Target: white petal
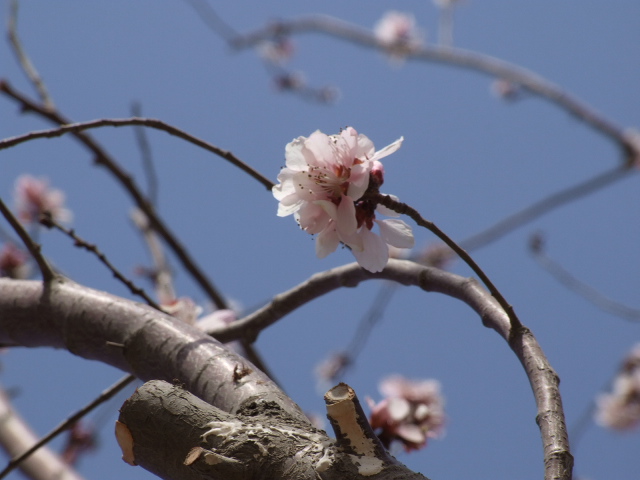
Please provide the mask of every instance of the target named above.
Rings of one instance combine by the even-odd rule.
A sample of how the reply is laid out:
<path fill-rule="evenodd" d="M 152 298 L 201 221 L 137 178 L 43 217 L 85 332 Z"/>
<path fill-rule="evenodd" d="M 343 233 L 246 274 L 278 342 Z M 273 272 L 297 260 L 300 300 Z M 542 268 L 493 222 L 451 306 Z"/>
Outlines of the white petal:
<path fill-rule="evenodd" d="M 306 137 L 300 136 L 290 142 L 285 148 L 285 154 L 286 164 L 288 168 L 296 171 L 305 170 L 307 167 L 307 161 L 302 151 Z"/>
<path fill-rule="evenodd" d="M 277 216 L 284 217 L 292 214 L 298 211 L 304 203 L 299 200 L 289 205 L 281 202 L 278 206 Z"/>
<path fill-rule="evenodd" d="M 403 221 L 398 219 L 385 219 L 387 220 L 376 221 L 379 227 L 382 239 L 388 244 L 398 248 L 414 248 L 415 240 L 410 226 Z"/>
<path fill-rule="evenodd" d="M 365 269 L 371 272 L 378 272 L 383 270 L 387 263 L 389 258 L 388 246 L 381 237 L 372 232 L 365 227 L 364 226 L 359 236 L 362 238 L 364 247 L 362 251 L 357 251 L 353 248 L 352 252 L 359 264 Z"/>
<path fill-rule="evenodd" d="M 405 138 L 401 137 L 391 144 L 376 152 L 370 160 L 379 160 L 393 153 L 399 149 L 404 139 Z"/>

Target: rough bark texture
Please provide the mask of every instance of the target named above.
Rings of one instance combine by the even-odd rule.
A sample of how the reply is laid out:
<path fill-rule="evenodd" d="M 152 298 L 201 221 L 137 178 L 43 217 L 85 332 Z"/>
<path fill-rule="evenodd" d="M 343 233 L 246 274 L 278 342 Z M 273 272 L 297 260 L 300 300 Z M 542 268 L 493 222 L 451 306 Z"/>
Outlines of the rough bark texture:
<path fill-rule="evenodd" d="M 142 386 L 123 406 L 119 420 L 128 427 L 133 437 L 133 453 L 135 462 L 165 479 L 196 480 L 204 478 L 226 480 L 267 480 L 280 479 L 303 480 L 364 480 L 429 480 L 423 476 L 410 471 L 390 457 L 378 473 L 365 476 L 358 473 L 358 458 L 339 448 L 324 433 L 286 414 L 276 404 L 260 401 L 249 404 L 233 416 L 206 403 L 179 387 L 160 381 L 151 381 Z"/>

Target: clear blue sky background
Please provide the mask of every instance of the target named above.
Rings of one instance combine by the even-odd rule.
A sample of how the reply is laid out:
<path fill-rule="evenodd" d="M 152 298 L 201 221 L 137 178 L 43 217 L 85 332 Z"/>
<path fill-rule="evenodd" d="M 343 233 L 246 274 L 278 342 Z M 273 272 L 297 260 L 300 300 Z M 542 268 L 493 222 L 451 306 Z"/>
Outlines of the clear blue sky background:
<path fill-rule="evenodd" d="M 318 129 L 331 134 L 350 124 L 382 147 L 404 135 L 402 150 L 387 159 L 385 192 L 397 194 L 459 241 L 549 194 L 615 166 L 621 160 L 616 146 L 550 103 L 531 97 L 510 105 L 492 96 L 488 76 L 445 66 L 411 62 L 393 67 L 382 54 L 311 33 L 295 38 L 297 52 L 291 67 L 302 70 L 311 85 L 336 85 L 343 95 L 334 106 L 318 105 L 275 91 L 257 55 L 253 51 L 233 52 L 200 20 L 186 2 L 22 2 L 18 25 L 23 41 L 61 111 L 75 121 L 128 116 L 132 100 L 140 101 L 146 116 L 162 119 L 232 152 L 274 180 L 284 161 L 284 144 Z M 417 453 L 399 459 L 434 479 L 541 479 L 544 471 L 534 401 L 523 370 L 505 343 L 465 306 L 444 297 L 407 288 L 398 293 L 347 380 L 361 396 L 378 399 L 377 382 L 387 374 L 440 379 L 447 401 L 447 436 Z M 563 288 L 538 267 L 526 251 L 527 237 L 536 230 L 547 234 L 549 252 L 576 275 L 618 301 L 637 307 L 640 282 L 638 176 L 633 174 L 611 187 L 550 213 L 474 254 L 477 259 L 535 334 L 560 376 L 569 427 L 575 426 L 596 394 L 608 384 L 624 355 L 640 337 L 639 326 L 605 313 Z M 148 131 L 160 179 L 159 211 L 226 295 L 249 308 L 321 271 L 353 260 L 346 250 L 317 261 L 312 240 L 289 219 L 276 217 L 276 202 L 262 186 L 216 157 L 160 132 Z M 581 0 L 525 2 L 468 0 L 456 11 L 455 44 L 520 64 L 562 86 L 623 126 L 640 126 L 640 6 L 633 0 L 612 2 Z M 91 156 L 70 138 L 37 141 L 0 153 L 0 195 L 10 200 L 14 179 L 23 172 L 46 177 L 66 192 L 78 234 L 100 246 L 125 273 L 150 260 L 128 217 L 132 202 L 104 171 L 93 166 Z M 330 352 L 344 347 L 381 286 L 371 282 L 355 290 L 338 291 L 292 314 L 260 337 L 257 345 L 289 393 L 305 410 L 323 413 L 322 392 L 317 390 L 312 368 Z M 14 350 L 2 355 L 2 384 L 21 389 L 14 403 L 41 435 L 122 375 L 119 371 L 60 352 Z M 429 1 L 355 2 L 270 1 L 266 2 L 223 2 L 217 13 L 243 33 L 274 19 L 321 11 L 370 29 L 389 7 L 413 13 L 435 41 L 438 11 Z M 639 433 L 614 434 L 590 423 L 575 448 L 576 475 L 593 480 L 637 480 L 640 474 Z M 44 250 L 70 277 L 89 286 L 127 296 L 127 292 L 89 255 L 75 249 L 60 234 L 44 232 Z M 122 463 L 111 427 L 122 398 L 98 414 L 105 418 L 98 451 L 82 460 L 79 470 L 90 479 L 151 478 L 150 474 Z M 93 131 L 106 148 L 144 185 L 144 177 L 132 129 Z M 41 119 L 17 113 L 15 105 L 0 98 L 0 137 L 48 127 Z M 0 74 L 25 92 L 32 93 L 5 42 L 0 47 Z M 179 268 L 176 281 L 180 293 L 204 302 L 202 293 Z M 419 246 L 434 240 L 426 231 L 415 231 Z M 459 262 L 452 271 L 469 276 L 469 271 Z"/>

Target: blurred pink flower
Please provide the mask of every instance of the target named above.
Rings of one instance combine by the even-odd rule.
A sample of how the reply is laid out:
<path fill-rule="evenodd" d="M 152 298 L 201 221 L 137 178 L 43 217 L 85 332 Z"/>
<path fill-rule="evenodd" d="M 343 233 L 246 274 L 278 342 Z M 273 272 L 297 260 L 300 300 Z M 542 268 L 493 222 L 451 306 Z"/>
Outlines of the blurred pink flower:
<path fill-rule="evenodd" d="M 378 435 L 387 449 L 394 440 L 402 443 L 406 451 L 417 450 L 426 446 L 428 438 L 437 438 L 443 435 L 445 418 L 444 411 L 444 399 L 440 390 L 440 383 L 435 380 L 423 380 L 413 381 L 397 375 L 385 378 L 380 384 L 379 390 L 386 398 L 377 404 L 370 399 L 367 400 L 372 411 L 370 421 L 372 428 L 379 431 Z"/>
<path fill-rule="evenodd" d="M 290 38 L 286 37 L 278 37 L 272 40 L 265 41 L 258 46 L 258 52 L 262 58 L 272 63 L 280 65 L 291 59 L 295 51 L 294 44 Z"/>
<path fill-rule="evenodd" d="M 191 325 L 195 325 L 196 320 L 202 311 L 202 308 L 195 303 L 190 297 L 181 297 L 179 298 L 161 305 L 162 309 L 168 314 Z"/>
<path fill-rule="evenodd" d="M 0 277 L 7 277 L 15 279 L 24 279 L 28 278 L 30 270 L 29 266 L 27 262 L 29 257 L 26 252 L 17 247 L 12 243 L 8 242 L 4 244 L 0 250 Z"/>
<path fill-rule="evenodd" d="M 612 393 L 600 394 L 596 401 L 597 405 L 596 419 L 597 423 L 604 427 L 616 430 L 628 430 L 640 424 L 640 344 L 636 344 L 625 360 L 613 383 Z"/>
<path fill-rule="evenodd" d="M 273 187 L 274 197 L 279 201 L 278 216 L 287 216 L 293 214 L 302 229 L 311 234 L 317 234 L 316 253 L 319 258 L 323 258 L 335 250 L 341 242 L 348 246 L 362 267 L 373 272 L 381 271 L 387 263 L 389 257 L 388 244 L 400 248 L 413 248 L 414 240 L 410 226 L 398 219 L 376 220 L 375 211 L 390 216 L 398 216 L 391 211 L 362 198 L 370 187 L 377 190 L 383 180 L 383 168 L 379 160 L 393 153 L 401 146 L 402 138 L 377 152 L 372 141 L 349 126 L 339 134 L 328 136 L 317 130 L 309 137 L 298 137 L 286 146 L 286 165 L 278 176 L 279 184 Z M 375 222 L 378 226 L 380 235 L 371 232 Z"/>
<path fill-rule="evenodd" d="M 421 47 L 424 42 L 424 32 L 416 26 L 415 18 L 413 15 L 395 11 L 387 11 L 374 27 L 374 34 L 378 41 L 391 50 L 392 54 L 400 56 L 407 51 Z"/>
<path fill-rule="evenodd" d="M 22 175 L 15 181 L 15 201 L 19 218 L 26 223 L 34 223 L 39 222 L 41 214 L 49 213 L 55 221 L 68 222 L 72 219 L 71 211 L 63 207 L 65 198 L 64 193 L 60 190 L 50 188 L 47 179 L 38 179 L 29 175 Z"/>

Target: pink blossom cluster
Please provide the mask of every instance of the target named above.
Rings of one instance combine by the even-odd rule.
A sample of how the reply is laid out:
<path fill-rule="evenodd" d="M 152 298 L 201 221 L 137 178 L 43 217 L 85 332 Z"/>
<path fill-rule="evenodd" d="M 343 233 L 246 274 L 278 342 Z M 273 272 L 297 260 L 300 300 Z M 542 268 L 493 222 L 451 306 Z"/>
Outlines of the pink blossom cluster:
<path fill-rule="evenodd" d="M 22 175 L 16 180 L 15 187 L 15 203 L 19 218 L 26 223 L 35 223 L 39 222 L 41 215 L 45 213 L 51 215 L 52 219 L 56 221 L 67 222 L 71 220 L 72 216 L 71 212 L 64 207 L 65 195 L 61 190 L 50 188 L 48 181 L 45 179 L 40 179 L 27 175 Z"/>
<path fill-rule="evenodd" d="M 596 422 L 605 427 L 617 430 L 628 430 L 640 424 L 640 343 L 635 345 L 623 363 L 618 374 L 614 380 L 611 393 L 601 394 L 597 399 L 597 405 Z"/>
<path fill-rule="evenodd" d="M 411 14 L 404 13 L 396 11 L 387 11 L 374 27 L 374 35 L 378 41 L 388 48 L 409 50 L 421 47 L 424 42 L 424 32 L 416 26 L 415 17 Z"/>
<path fill-rule="evenodd" d="M 0 277 L 7 277 L 15 279 L 27 279 L 30 271 L 28 263 L 28 257 L 27 253 L 16 246 L 13 243 L 7 242 L 0 249 Z"/>
<path fill-rule="evenodd" d="M 365 197 L 365 193 L 377 190 L 384 180 L 384 169 L 380 160 L 400 148 L 403 137 L 377 152 L 371 140 L 351 127 L 347 127 L 339 134 L 329 136 L 319 131 L 314 132 L 308 137 L 298 137 L 288 144 L 285 149 L 286 165 L 278 176 L 279 184 L 273 187 L 273 195 L 279 201 L 278 216 L 293 215 L 302 229 L 316 236 L 316 254 L 320 259 L 335 251 L 340 242 L 348 246 L 362 267 L 373 272 L 381 271 L 387 264 L 389 257 L 389 245 L 400 248 L 413 248 L 414 239 L 410 226 L 398 219 L 377 220 L 376 212 L 389 216 L 398 216 L 395 212 L 373 203 Z M 378 225 L 379 235 L 372 231 L 374 225 Z"/>
<path fill-rule="evenodd" d="M 445 419 L 444 408 L 444 400 L 439 382 L 431 379 L 413 381 L 400 376 L 396 375 L 385 378 L 380 384 L 379 389 L 384 398 L 381 402 L 375 404 L 371 399 L 367 399 L 372 411 L 370 418 L 370 423 L 387 449 L 393 441 L 398 441 L 403 445 L 406 451 L 417 450 L 426 446 L 428 438 L 437 438 L 443 435 Z"/>

